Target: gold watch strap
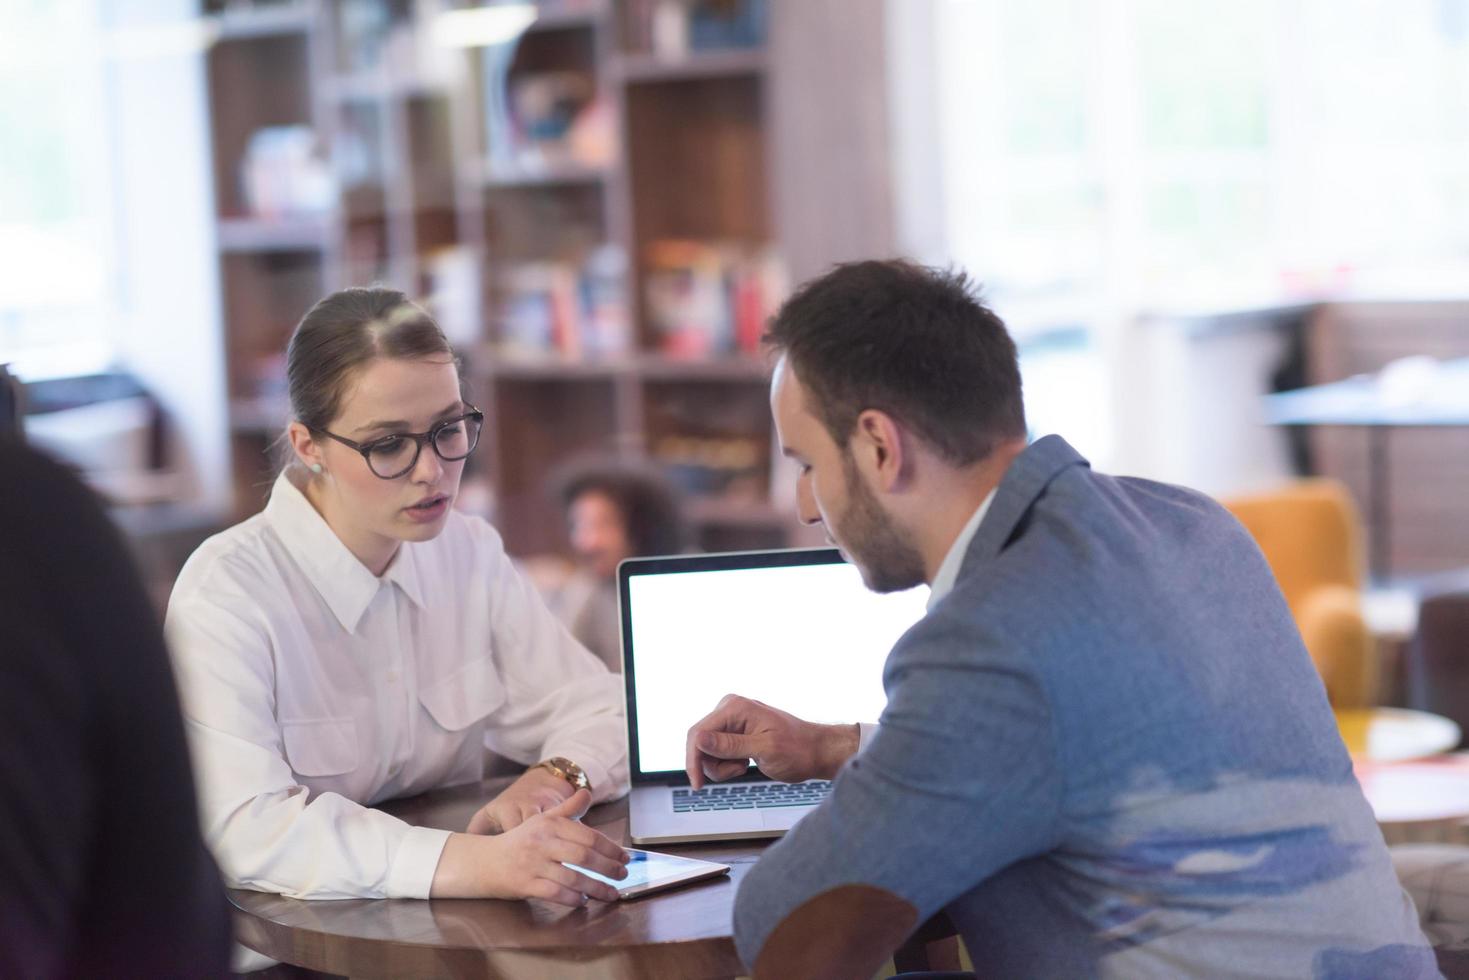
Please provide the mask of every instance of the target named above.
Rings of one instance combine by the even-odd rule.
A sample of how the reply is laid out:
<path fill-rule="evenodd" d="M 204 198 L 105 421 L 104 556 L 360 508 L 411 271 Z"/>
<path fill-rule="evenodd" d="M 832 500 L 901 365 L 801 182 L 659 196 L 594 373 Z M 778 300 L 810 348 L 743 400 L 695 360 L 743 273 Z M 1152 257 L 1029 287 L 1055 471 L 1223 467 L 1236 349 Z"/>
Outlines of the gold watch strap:
<path fill-rule="evenodd" d="M 590 791 L 592 787 L 589 778 L 579 765 L 563 757 L 553 757 L 538 763 L 538 767 L 546 769 L 555 775 L 565 780 L 575 789 L 586 789 Z"/>

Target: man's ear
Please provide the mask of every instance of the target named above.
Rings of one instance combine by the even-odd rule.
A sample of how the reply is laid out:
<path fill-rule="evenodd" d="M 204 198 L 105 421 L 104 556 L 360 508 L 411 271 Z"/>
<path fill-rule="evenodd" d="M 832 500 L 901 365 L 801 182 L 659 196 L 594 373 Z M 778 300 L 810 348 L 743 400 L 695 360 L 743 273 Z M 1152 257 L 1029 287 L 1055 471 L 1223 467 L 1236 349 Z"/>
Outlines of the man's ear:
<path fill-rule="evenodd" d="M 298 421 L 293 421 L 288 426 L 287 435 L 296 458 L 306 467 L 310 470 L 314 465 L 319 466 L 325 465 L 321 455 L 321 447 L 314 438 L 308 428 Z"/>
<path fill-rule="evenodd" d="M 876 488 L 889 492 L 901 489 L 910 476 L 913 459 L 911 438 L 892 416 L 880 410 L 870 409 L 862 412 L 858 417 L 854 433 L 849 442 L 849 448 L 857 462 Z"/>

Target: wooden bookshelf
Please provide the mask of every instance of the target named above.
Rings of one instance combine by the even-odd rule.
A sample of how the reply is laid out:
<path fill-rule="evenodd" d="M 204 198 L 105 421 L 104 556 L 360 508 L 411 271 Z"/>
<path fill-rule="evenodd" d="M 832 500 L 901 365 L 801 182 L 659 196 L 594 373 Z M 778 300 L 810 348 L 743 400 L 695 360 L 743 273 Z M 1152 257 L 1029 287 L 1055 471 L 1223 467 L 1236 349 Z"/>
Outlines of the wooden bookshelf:
<path fill-rule="evenodd" d="M 271 253 L 301 251 L 320 251 L 327 248 L 331 229 L 324 221 L 298 218 L 281 220 L 253 218 L 222 218 L 217 225 L 217 239 L 220 250 L 227 253 Z"/>
<path fill-rule="evenodd" d="M 484 184 L 488 188 L 517 188 L 562 185 L 597 185 L 609 179 L 610 173 L 606 167 L 571 164 L 556 164 L 516 170 L 500 171 L 490 164 L 483 164 Z"/>
<path fill-rule="evenodd" d="M 683 242 L 779 260 L 788 226 L 775 202 L 840 192 L 849 213 L 889 207 L 886 188 L 852 188 L 838 122 L 828 144 L 799 146 L 800 164 L 789 161 L 772 99 L 800 97 L 815 77 L 871 75 L 872 63 L 810 64 L 828 15 L 880 38 L 883 11 L 878 0 L 769 0 L 768 33 L 758 44 L 657 53 L 643 29 L 651 0 L 548 0 L 509 56 L 482 48 L 434 48 L 408 0 L 346 6 L 333 0 L 248 4 L 210 0 L 220 37 L 208 56 L 237 509 L 242 516 L 259 508 L 272 470 L 264 451 L 285 420 L 281 354 L 292 327 L 314 300 L 340 286 L 383 281 L 429 303 L 464 356 L 474 399 L 489 421 L 466 478 L 481 483 L 512 554 L 528 555 L 563 548 L 565 535 L 548 480 L 579 452 L 653 460 L 689 492 L 689 513 L 702 546 L 719 549 L 805 543 L 792 514 L 771 503 L 773 436 L 768 407 L 768 364 L 751 347 L 750 331 L 703 344 L 675 342 L 648 296 L 661 242 Z M 329 165 L 334 187 L 325 207 L 262 213 L 243 174 L 263 127 L 310 127 L 318 160 Z M 582 298 L 595 256 L 599 287 L 622 296 L 624 339 L 585 309 L 573 334 L 526 335 L 525 281 L 574 271 Z M 506 112 L 521 104 L 575 107 L 564 135 L 547 121 Z M 803 230 L 800 270 L 854 256 L 812 241 Z M 803 185 L 782 176 L 818 174 Z M 813 2 L 825 12 L 796 11 Z"/>
<path fill-rule="evenodd" d="M 614 73 L 625 83 L 678 82 L 717 78 L 740 77 L 758 77 L 766 71 L 767 61 L 764 50 L 731 50 L 733 51 L 702 52 L 676 57 L 663 57 L 647 54 L 629 54 L 619 57 L 614 66 Z"/>

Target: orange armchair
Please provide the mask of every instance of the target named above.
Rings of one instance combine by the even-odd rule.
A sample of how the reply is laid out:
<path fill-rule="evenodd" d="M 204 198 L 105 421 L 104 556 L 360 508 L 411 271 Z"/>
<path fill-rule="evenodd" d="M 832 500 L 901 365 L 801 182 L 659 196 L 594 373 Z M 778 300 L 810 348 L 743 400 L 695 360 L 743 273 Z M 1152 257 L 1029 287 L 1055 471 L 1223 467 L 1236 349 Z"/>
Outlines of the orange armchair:
<path fill-rule="evenodd" d="M 1275 575 L 1300 630 L 1305 645 L 1323 680 L 1334 708 L 1364 708 L 1375 703 L 1378 676 L 1377 649 L 1362 612 L 1363 549 L 1360 519 L 1344 486 L 1330 479 L 1310 479 L 1295 483 L 1276 491 L 1223 501 L 1226 506 L 1255 538 Z"/>

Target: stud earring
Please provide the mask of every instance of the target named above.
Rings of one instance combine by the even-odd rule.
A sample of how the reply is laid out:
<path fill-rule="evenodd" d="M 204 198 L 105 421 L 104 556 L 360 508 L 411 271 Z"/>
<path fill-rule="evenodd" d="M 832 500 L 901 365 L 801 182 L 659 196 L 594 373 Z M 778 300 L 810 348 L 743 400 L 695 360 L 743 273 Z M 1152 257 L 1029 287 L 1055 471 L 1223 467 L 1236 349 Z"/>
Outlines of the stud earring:
<path fill-rule="evenodd" d="M 320 475 L 323 471 L 323 466 L 319 463 L 314 463 L 309 466 L 312 473 Z"/>

